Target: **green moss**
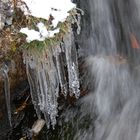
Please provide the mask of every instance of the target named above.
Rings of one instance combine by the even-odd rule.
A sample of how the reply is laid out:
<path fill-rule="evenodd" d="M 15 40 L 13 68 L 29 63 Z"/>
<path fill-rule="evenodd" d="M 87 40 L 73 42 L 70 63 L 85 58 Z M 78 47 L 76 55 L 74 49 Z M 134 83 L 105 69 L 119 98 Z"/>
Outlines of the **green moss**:
<path fill-rule="evenodd" d="M 53 18 L 51 15 L 49 20 L 47 20 L 40 18 L 36 18 L 32 16 L 25 16 L 22 11 L 18 8 L 16 10 L 15 8 L 13 23 L 11 27 L 9 28 L 4 28 L 3 31 L 3 38 L 8 36 L 9 40 L 7 41 L 9 41 L 7 45 L 8 45 L 8 52 L 5 57 L 5 55 L 3 55 L 2 59 L 12 59 L 14 55 L 15 55 L 23 50 L 23 49 L 28 50 L 35 50 L 35 51 L 40 53 L 41 52 L 47 48 L 49 47 L 58 45 L 62 40 L 65 35 L 71 30 L 71 24 L 73 23 L 74 17 L 73 19 L 73 14 L 75 14 L 76 16 L 75 10 L 70 11 L 70 15 L 66 20 L 65 22 L 59 22 L 56 28 L 54 28 L 51 24 Z M 26 35 L 19 32 L 21 28 L 28 27 L 29 29 L 33 29 L 38 31 L 37 24 L 40 22 L 44 23 L 44 24 L 48 30 L 52 30 L 52 31 L 59 28 L 60 30 L 61 31 L 53 36 L 55 37 L 44 39 L 46 40 L 42 41 L 35 40 L 31 42 L 30 43 L 26 42 Z M 3 51 L 0 47 L 1 52 Z"/>
<path fill-rule="evenodd" d="M 33 49 L 40 52 L 45 49 L 51 46 L 54 46 L 60 43 L 65 35 L 66 34 L 71 30 L 71 25 L 74 21 L 75 20 L 74 16 L 76 16 L 76 10 L 74 9 L 73 8 L 70 12 L 69 10 L 70 16 L 68 16 L 65 22 L 59 22 L 56 28 L 53 27 L 52 24 L 53 17 L 50 14 L 50 18 L 47 20 L 40 18 L 36 18 L 32 16 L 24 16 L 22 11 L 19 8 L 16 13 L 15 19 L 15 24 L 14 24 L 17 31 L 15 34 L 16 37 L 17 35 L 20 39 L 21 37 L 20 48 L 25 49 Z M 37 31 L 39 31 L 37 25 L 40 21 L 41 22 L 46 26 L 47 30 L 52 31 L 59 28 L 60 30 L 61 31 L 53 36 L 55 37 L 44 39 L 46 40 L 42 41 L 35 40 L 29 43 L 26 42 L 26 35 L 19 33 L 19 31 L 21 28 L 28 27 L 29 29 L 33 29 Z M 14 42 L 12 45 L 11 49 L 13 52 L 16 51 L 17 46 L 15 45 L 18 43 Z M 22 18 L 22 22 L 21 20 L 21 16 L 22 17 L 24 17 L 24 19 Z M 18 18 L 17 20 L 16 18 L 17 16 Z M 13 31 L 14 32 L 15 28 Z M 19 13 L 19 17 L 18 15 Z M 20 25 L 20 29 L 19 27 Z"/>

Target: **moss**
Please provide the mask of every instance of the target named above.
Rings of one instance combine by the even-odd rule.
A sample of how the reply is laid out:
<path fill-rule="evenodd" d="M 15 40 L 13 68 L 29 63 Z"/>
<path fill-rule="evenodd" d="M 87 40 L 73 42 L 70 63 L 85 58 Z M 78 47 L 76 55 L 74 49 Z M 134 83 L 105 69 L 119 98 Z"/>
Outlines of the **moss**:
<path fill-rule="evenodd" d="M 47 48 L 51 46 L 55 46 L 60 43 L 65 35 L 66 34 L 71 30 L 71 24 L 74 22 L 76 14 L 76 10 L 74 9 L 73 8 L 70 12 L 70 16 L 68 17 L 67 18 L 65 22 L 59 22 L 56 28 L 55 28 L 51 25 L 53 18 L 50 14 L 50 18 L 47 20 L 40 18 L 36 18 L 32 16 L 25 16 L 22 11 L 18 8 L 15 7 L 13 22 L 12 26 L 7 28 L 3 29 L 3 35 L 2 35 L 7 41 L 7 35 L 8 37 L 8 52 L 11 52 L 7 54 L 3 57 L 10 58 L 16 53 L 17 53 L 23 49 L 33 49 L 39 52 L 40 52 Z M 33 29 L 37 31 L 39 30 L 37 26 L 36 26 L 39 22 L 43 22 L 47 29 L 48 30 L 52 30 L 52 31 L 58 28 L 60 29 L 60 32 L 56 34 L 55 35 L 54 37 L 45 39 L 44 41 L 39 41 L 35 40 L 29 43 L 26 42 L 26 35 L 23 34 L 19 32 L 21 28 L 28 27 L 29 29 Z"/>
<path fill-rule="evenodd" d="M 71 30 L 71 25 L 74 21 L 75 20 L 74 15 L 76 15 L 76 13 L 75 9 L 74 9 L 70 11 L 70 16 L 68 17 L 67 18 L 65 22 L 59 22 L 56 28 L 55 28 L 51 25 L 52 19 L 53 21 L 53 17 L 51 15 L 50 18 L 47 20 L 39 18 L 37 18 L 30 16 L 28 18 L 28 23 L 26 25 L 29 29 L 33 29 L 37 31 L 38 31 L 38 29 L 36 25 L 38 24 L 36 23 L 43 22 L 47 29 L 47 30 L 51 30 L 52 31 L 58 28 L 60 29 L 60 32 L 56 34 L 55 35 L 54 37 L 45 39 L 44 41 L 38 41 L 36 40 L 29 43 L 25 42 L 22 45 L 23 48 L 26 49 L 34 49 L 40 52 L 45 49 L 51 46 L 54 46 L 60 43 L 65 35 L 66 34 Z"/>

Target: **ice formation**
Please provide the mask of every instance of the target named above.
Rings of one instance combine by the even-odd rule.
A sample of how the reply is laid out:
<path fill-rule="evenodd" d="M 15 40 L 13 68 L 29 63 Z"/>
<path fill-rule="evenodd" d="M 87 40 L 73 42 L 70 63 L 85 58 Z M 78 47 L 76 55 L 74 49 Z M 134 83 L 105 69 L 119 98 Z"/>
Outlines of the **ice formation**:
<path fill-rule="evenodd" d="M 77 53 L 74 43 L 74 39 L 72 33 L 68 33 L 70 34 L 67 36 L 66 36 L 64 44 L 65 47 L 66 59 L 68 71 L 69 87 L 70 93 L 72 97 L 73 93 L 77 99 L 80 96 L 79 85 L 78 71 L 78 67 L 76 66 L 78 66 L 77 57 Z M 70 38 L 72 39 L 69 39 Z"/>
<path fill-rule="evenodd" d="M 7 111 L 8 115 L 9 122 L 11 127 L 12 127 L 11 118 L 11 111 L 10 96 L 10 85 L 9 78 L 8 74 L 9 70 L 8 66 L 5 64 L 3 64 L 1 68 L 1 70 L 4 80 L 4 90 L 6 102 Z"/>
<path fill-rule="evenodd" d="M 80 94 L 79 86 L 77 57 L 73 33 L 71 28 L 68 32 L 63 38 L 63 42 L 59 43 L 55 46 L 46 46 L 42 53 L 40 54 L 33 49 L 25 50 L 23 51 L 23 55 L 24 61 L 26 65 L 26 70 L 28 79 L 30 86 L 30 90 L 33 104 L 39 119 L 41 118 L 41 114 L 43 113 L 48 127 L 50 126 L 50 122 L 53 127 L 54 127 L 56 123 L 56 119 L 58 110 L 57 109 L 58 105 L 57 101 L 60 91 L 66 98 L 69 92 L 72 97 L 74 94 L 77 99 Z M 22 0 L 26 5 L 18 5 L 23 11 L 25 15 L 29 15 L 33 16 L 37 18 L 42 18 L 49 21 L 50 16 L 54 17 L 50 26 L 55 30 L 48 30 L 45 25 L 41 22 L 37 23 L 36 27 L 38 28 L 38 32 L 32 29 L 25 28 L 21 28 L 20 32 L 27 35 L 26 41 L 29 43 L 34 40 L 43 41 L 46 39 L 54 37 L 57 32 L 58 34 L 60 29 L 57 26 L 59 22 L 64 22 L 69 15 L 69 11 L 77 6 L 71 2 L 71 0 L 31 0 Z M 73 15 L 74 21 L 79 25 L 77 28 L 79 34 L 80 29 L 79 22 L 80 18 L 79 17 L 76 19 L 75 15 Z"/>
<path fill-rule="evenodd" d="M 26 67 L 27 74 L 30 86 L 31 94 L 33 103 L 39 119 L 41 117 L 41 113 L 43 113 L 48 127 L 50 126 L 50 122 L 53 127 L 54 127 L 56 123 L 57 111 L 58 113 L 57 109 L 58 105 L 57 100 L 60 91 L 66 97 L 69 92 L 72 97 L 73 93 L 77 99 L 78 98 L 80 93 L 79 88 L 78 71 L 77 60 L 77 56 L 76 52 L 72 33 L 69 33 L 64 40 L 64 41 L 65 42 L 60 45 L 46 48 L 46 50 L 42 52 L 44 54 L 40 55 L 39 54 L 32 50 L 26 50 L 23 52 L 23 56 Z M 66 71 L 68 71 L 68 78 L 66 72 Z"/>

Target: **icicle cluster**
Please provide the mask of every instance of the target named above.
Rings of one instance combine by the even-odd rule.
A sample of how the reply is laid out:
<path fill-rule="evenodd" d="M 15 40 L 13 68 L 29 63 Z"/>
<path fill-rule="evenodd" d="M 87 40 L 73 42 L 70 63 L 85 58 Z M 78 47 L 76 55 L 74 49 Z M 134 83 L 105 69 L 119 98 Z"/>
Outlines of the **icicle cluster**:
<path fill-rule="evenodd" d="M 8 73 L 9 71 L 9 67 L 5 64 L 3 64 L 0 70 L 3 76 L 4 82 L 4 89 L 6 104 L 8 117 L 10 126 L 12 127 L 11 118 L 11 111 L 10 96 L 10 85 Z"/>
<path fill-rule="evenodd" d="M 43 113 L 46 120 L 47 125 L 49 128 L 50 122 L 53 127 L 54 127 L 56 123 L 57 109 L 58 105 L 57 100 L 60 91 L 66 97 L 69 92 L 72 97 L 74 93 L 76 98 L 78 98 L 80 94 L 79 88 L 78 71 L 77 58 L 76 49 L 74 44 L 74 40 L 72 32 L 71 32 L 64 38 L 64 42 L 57 46 L 53 47 L 49 47 L 42 53 L 44 54 L 39 54 L 35 51 L 31 50 L 25 50 L 23 53 L 24 63 L 25 61 L 28 79 L 30 86 L 30 90 L 32 98 L 33 103 L 37 114 L 39 118 L 41 117 L 41 113 Z"/>
<path fill-rule="evenodd" d="M 77 71 L 78 73 L 78 67 L 77 69 L 78 64 L 77 59 L 76 49 L 74 45 L 74 39 L 72 35 L 70 34 L 67 36 L 66 36 L 64 45 L 65 47 L 66 60 L 68 72 L 68 76 L 69 84 L 70 95 L 73 96 L 73 93 L 77 99 L 78 98 L 80 94 L 79 87 L 79 80 L 78 75 Z M 72 39 L 69 39 L 70 38 Z"/>

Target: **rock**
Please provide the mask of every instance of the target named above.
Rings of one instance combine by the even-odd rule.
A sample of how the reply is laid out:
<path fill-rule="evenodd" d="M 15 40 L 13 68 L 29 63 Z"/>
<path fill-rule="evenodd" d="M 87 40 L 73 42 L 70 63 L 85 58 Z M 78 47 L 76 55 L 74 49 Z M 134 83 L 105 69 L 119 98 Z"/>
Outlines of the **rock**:
<path fill-rule="evenodd" d="M 0 7 L 0 20 L 1 18 L 0 23 L 0 30 L 2 30 L 6 24 L 7 25 L 9 25 L 7 26 L 12 25 L 12 21 L 13 17 L 12 19 L 13 11 L 12 1 L 10 0 L 2 0 L 0 4 L 1 4 Z"/>
<path fill-rule="evenodd" d="M 34 136 L 38 135 L 40 131 L 41 131 L 45 124 L 45 121 L 42 119 L 38 119 L 33 125 L 31 131 L 32 133 L 33 131 Z"/>

